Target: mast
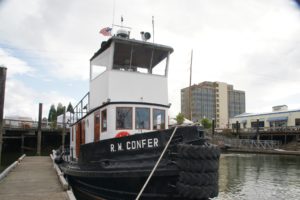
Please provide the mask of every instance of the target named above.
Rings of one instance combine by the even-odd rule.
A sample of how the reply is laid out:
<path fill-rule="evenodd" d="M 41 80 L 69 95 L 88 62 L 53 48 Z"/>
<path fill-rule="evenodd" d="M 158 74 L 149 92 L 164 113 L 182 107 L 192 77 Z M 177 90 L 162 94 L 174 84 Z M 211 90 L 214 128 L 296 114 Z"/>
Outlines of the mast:
<path fill-rule="evenodd" d="M 191 50 L 191 54 L 190 69 L 190 74 L 189 89 L 189 113 L 190 117 L 189 115 L 191 122 L 192 120 L 192 107 L 191 103 L 192 105 L 191 96 L 191 89 L 192 73 L 192 69 L 193 53 L 193 49 Z"/>

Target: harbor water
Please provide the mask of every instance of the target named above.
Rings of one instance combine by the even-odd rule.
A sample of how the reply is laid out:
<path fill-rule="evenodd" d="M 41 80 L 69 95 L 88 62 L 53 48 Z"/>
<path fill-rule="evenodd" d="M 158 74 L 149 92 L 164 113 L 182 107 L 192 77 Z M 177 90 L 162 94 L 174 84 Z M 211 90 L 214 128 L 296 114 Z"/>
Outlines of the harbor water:
<path fill-rule="evenodd" d="M 219 196 L 213 200 L 217 200 L 272 200 L 280 200 L 286 199 L 291 200 L 300 199 L 300 156 L 269 155 L 255 154 L 222 154 L 220 159 L 219 178 Z"/>

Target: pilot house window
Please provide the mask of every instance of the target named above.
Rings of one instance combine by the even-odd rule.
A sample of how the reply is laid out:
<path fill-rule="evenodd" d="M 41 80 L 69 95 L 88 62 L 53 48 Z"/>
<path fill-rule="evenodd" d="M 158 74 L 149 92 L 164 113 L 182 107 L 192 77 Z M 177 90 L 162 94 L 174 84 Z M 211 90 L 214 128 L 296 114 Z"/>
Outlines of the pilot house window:
<path fill-rule="evenodd" d="M 135 113 L 135 119 L 136 129 L 150 129 L 150 109 L 148 108 L 136 108 Z"/>
<path fill-rule="evenodd" d="M 107 131 L 107 111 L 105 110 L 104 109 L 101 113 L 101 131 L 103 132 Z"/>
<path fill-rule="evenodd" d="M 163 110 L 157 109 L 153 109 L 153 129 L 165 129 L 165 111 Z"/>
<path fill-rule="evenodd" d="M 117 107 L 116 110 L 116 129 L 132 129 L 132 108 L 128 107 Z"/>

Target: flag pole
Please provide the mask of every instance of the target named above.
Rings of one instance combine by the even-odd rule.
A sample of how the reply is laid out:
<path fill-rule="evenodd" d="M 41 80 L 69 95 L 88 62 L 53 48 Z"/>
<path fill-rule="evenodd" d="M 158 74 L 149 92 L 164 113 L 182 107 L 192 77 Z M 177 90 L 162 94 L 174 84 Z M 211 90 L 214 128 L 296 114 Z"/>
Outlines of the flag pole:
<path fill-rule="evenodd" d="M 115 16 L 115 0 L 113 2 L 113 13 L 112 24 L 112 28 L 113 28 Z"/>

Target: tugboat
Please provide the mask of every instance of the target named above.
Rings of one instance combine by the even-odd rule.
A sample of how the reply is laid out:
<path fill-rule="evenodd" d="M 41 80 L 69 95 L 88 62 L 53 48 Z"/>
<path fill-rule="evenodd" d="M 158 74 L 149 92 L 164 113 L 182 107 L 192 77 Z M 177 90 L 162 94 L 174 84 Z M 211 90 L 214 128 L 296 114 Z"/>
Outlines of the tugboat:
<path fill-rule="evenodd" d="M 90 58 L 90 66 L 89 93 L 74 107 L 75 113 L 71 118 L 70 137 L 70 146 L 68 159 L 55 159 L 72 187 L 73 191 L 84 199 L 99 199 L 118 200 L 129 199 L 208 199 L 218 195 L 218 172 L 220 151 L 216 146 L 209 144 L 204 138 L 202 129 L 198 126 L 173 127 L 169 129 L 168 118 L 168 110 L 171 105 L 168 100 L 168 76 L 169 58 L 174 49 L 168 46 L 147 42 L 151 34 L 142 32 L 142 40 L 131 39 L 129 30 L 121 29 L 116 34 L 101 44 L 101 48 Z"/>

